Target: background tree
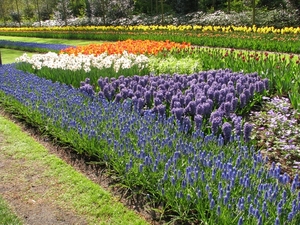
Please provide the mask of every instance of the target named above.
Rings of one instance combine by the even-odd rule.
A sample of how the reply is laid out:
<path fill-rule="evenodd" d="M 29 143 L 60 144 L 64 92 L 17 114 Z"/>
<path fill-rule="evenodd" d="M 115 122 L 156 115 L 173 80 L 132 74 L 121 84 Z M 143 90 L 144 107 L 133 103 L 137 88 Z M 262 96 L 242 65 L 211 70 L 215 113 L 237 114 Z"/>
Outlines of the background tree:
<path fill-rule="evenodd" d="M 64 25 L 67 26 L 68 24 L 68 19 L 72 17 L 71 2 L 68 0 L 59 0 L 57 1 L 56 12 L 55 10 L 54 14 L 57 20 L 58 19 L 64 21 Z"/>
<path fill-rule="evenodd" d="M 7 24 L 8 19 L 9 21 L 10 13 L 10 8 L 8 7 L 10 4 L 9 0 L 0 0 L 0 18 L 3 22 L 6 27 Z"/>
<path fill-rule="evenodd" d="M 20 27 L 21 25 L 21 16 L 19 6 L 19 2 L 20 1 L 16 0 L 13 2 L 15 3 L 16 11 L 12 11 L 11 14 L 10 14 L 13 21 L 18 23 Z"/>
<path fill-rule="evenodd" d="M 24 19 L 28 21 L 33 20 L 34 18 L 34 9 L 32 5 L 29 1 L 30 0 L 25 0 L 25 7 L 23 11 Z"/>
<path fill-rule="evenodd" d="M 273 1 L 267 0 L 260 0 L 257 4 L 258 7 L 265 7 L 269 10 L 277 8 L 286 8 L 287 2 L 284 0 L 271 0 Z"/>
<path fill-rule="evenodd" d="M 86 4 L 84 0 L 70 0 L 71 4 L 70 2 L 70 7 L 72 12 L 71 12 L 74 17 L 81 17 L 85 15 L 85 12 Z"/>

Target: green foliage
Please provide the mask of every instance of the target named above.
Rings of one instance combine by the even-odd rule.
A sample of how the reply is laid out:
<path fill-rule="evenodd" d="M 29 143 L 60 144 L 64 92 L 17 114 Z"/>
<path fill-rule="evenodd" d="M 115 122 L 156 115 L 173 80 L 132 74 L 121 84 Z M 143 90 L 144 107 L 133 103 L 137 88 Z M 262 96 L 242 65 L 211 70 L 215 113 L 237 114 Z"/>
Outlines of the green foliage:
<path fill-rule="evenodd" d="M 149 66 L 149 71 L 157 75 L 162 74 L 171 74 L 175 73 L 184 74 L 190 74 L 202 71 L 202 65 L 201 60 L 190 57 L 181 58 L 179 59 L 172 55 L 167 56 L 169 57 L 162 57 L 164 58 L 158 57 L 150 57 Z"/>
<path fill-rule="evenodd" d="M 24 18 L 27 20 L 32 20 L 34 16 L 34 12 L 32 7 L 28 7 L 24 9 Z"/>
<path fill-rule="evenodd" d="M 19 13 L 15 12 L 11 12 L 10 16 L 11 16 L 12 21 L 15 22 L 20 23 L 21 21 L 21 15 Z"/>

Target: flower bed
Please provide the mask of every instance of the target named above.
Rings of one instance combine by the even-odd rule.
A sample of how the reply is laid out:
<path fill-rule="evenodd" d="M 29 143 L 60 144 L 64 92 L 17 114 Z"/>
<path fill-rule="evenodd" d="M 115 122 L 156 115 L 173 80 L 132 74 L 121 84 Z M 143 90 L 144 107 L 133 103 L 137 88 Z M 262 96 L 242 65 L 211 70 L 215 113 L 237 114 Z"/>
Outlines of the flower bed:
<path fill-rule="evenodd" d="M 92 85 L 96 88 L 98 78 L 103 77 L 116 78 L 121 75 L 127 76 L 138 75 L 145 75 L 151 73 L 156 75 L 177 73 L 184 74 L 190 74 L 205 70 L 230 68 L 233 72 L 258 73 L 264 78 L 270 79 L 270 93 L 272 94 L 276 91 L 280 95 L 287 96 L 288 94 L 294 108 L 300 110 L 300 75 L 300 60 L 299 55 L 289 54 L 276 54 L 268 52 L 263 52 L 229 49 L 223 49 L 201 48 L 184 44 L 170 44 L 170 42 L 162 42 L 136 41 L 129 40 L 129 41 L 113 43 L 105 43 L 105 47 L 98 47 L 101 45 L 83 46 L 66 50 L 66 52 L 72 53 L 70 57 L 63 55 L 61 61 L 57 55 L 49 53 L 47 59 L 43 58 L 47 56 L 37 55 L 31 59 L 26 57 L 20 58 L 20 61 L 24 61 L 29 63 L 29 65 L 23 65 L 18 68 L 31 72 L 43 77 L 50 79 L 69 83 L 75 87 L 79 87 L 80 81 L 84 81 L 88 76 Z M 131 54 L 116 54 L 114 53 L 125 50 L 128 43 L 128 49 L 134 52 L 133 44 L 136 49 L 140 49 L 140 56 L 136 56 Z M 46 67 L 58 67 L 58 62 L 61 63 L 72 70 L 60 69 L 56 71 L 61 75 L 58 76 Z M 150 44 L 156 48 L 155 55 L 151 54 L 148 50 Z M 81 68 L 74 77 L 72 69 Z M 106 50 L 114 54 L 108 56 Z M 74 56 L 80 53 L 80 57 Z M 90 55 L 97 55 L 102 54 L 97 57 Z M 84 57 L 84 53 L 89 56 Z M 33 69 L 31 65 L 36 65 Z M 67 64 L 65 59 L 69 60 Z M 102 69 L 98 71 L 97 67 Z M 96 63 L 92 62 L 96 60 Z"/>
<path fill-rule="evenodd" d="M 72 47 L 71 46 L 62 44 L 45 44 L 30 42 L 21 42 L 4 40 L 0 40 L 0 47 L 5 48 L 19 49 L 38 52 L 58 51 L 59 51 L 68 47 Z"/>
<path fill-rule="evenodd" d="M 190 135 L 186 134 L 182 123 L 174 117 L 159 117 L 155 114 L 145 110 L 143 116 L 134 110 L 135 104 L 131 101 L 125 100 L 122 104 L 110 102 L 102 98 L 91 98 L 81 91 L 59 83 L 53 83 L 48 80 L 14 69 L 12 65 L 4 65 L 1 69 L 1 82 L 2 104 L 10 104 L 31 122 L 45 128 L 55 136 L 67 143 L 72 144 L 79 153 L 85 152 L 90 155 L 94 155 L 112 166 L 120 179 L 124 184 L 133 189 L 138 188 L 148 194 L 150 202 L 156 203 L 160 202 L 166 214 L 177 215 L 179 220 L 200 221 L 211 223 L 239 223 L 250 224 L 254 223 L 273 224 L 275 220 L 288 221 L 293 225 L 299 218 L 300 193 L 297 189 L 300 185 L 297 175 L 294 179 L 291 186 L 287 185 L 292 179 L 286 174 L 280 174 L 280 168 L 275 165 L 268 171 L 264 165 L 266 161 L 259 152 L 254 152 L 254 147 L 248 147 L 237 135 L 224 146 L 224 137 L 203 133 L 195 124 Z M 240 137 L 247 137 L 249 127 L 245 123 L 244 128 L 245 134 Z"/>
<path fill-rule="evenodd" d="M 281 167 L 272 162 L 270 169 L 266 165 L 268 159 L 252 145 L 251 132 L 253 126 L 242 117 L 256 101 L 260 101 L 270 85 L 268 79 L 262 78 L 256 73 L 234 72 L 228 69 L 217 69 L 188 74 L 150 74 L 142 76 L 137 75 L 112 77 L 98 76 L 97 87 L 91 85 L 91 80 L 86 78 L 79 88 L 72 87 L 66 78 L 61 82 L 54 82 L 27 72 L 17 70 L 14 65 L 5 65 L 0 68 L 0 104 L 7 107 L 43 131 L 74 147 L 76 151 L 96 157 L 100 163 L 104 163 L 110 166 L 118 180 L 124 186 L 132 190 L 137 190 L 146 196 L 150 205 L 160 210 L 164 216 L 170 217 L 173 222 L 220 224 L 297 224 L 300 220 L 300 186 L 299 175 L 291 176 L 287 173 L 281 173 Z M 177 53 L 178 58 L 191 53 L 192 49 L 161 51 L 157 56 Z M 241 55 L 222 51 L 222 62 L 233 63 L 225 59 L 243 58 Z M 294 68 L 298 68 L 296 60 L 291 58 Z M 55 70 L 51 68 L 53 76 L 60 77 Z M 210 58 L 215 52 L 207 51 Z M 249 52 L 249 58 L 244 60 L 253 60 Z M 75 57 L 96 57 L 79 55 Z M 47 64 L 46 60 L 40 62 Z M 77 72 L 72 72 L 75 77 Z"/>
<path fill-rule="evenodd" d="M 217 47 L 237 48 L 281 52 L 300 53 L 299 42 L 300 36 L 298 27 L 292 28 L 287 27 L 280 29 L 276 29 L 273 27 L 261 27 L 263 28 L 240 26 L 199 26 L 195 25 L 173 26 L 160 26 L 156 25 L 150 26 L 139 25 L 139 26 L 69 26 L 50 27 L 46 28 L 42 27 L 12 28 L 0 28 L 0 35 L 33 37 L 75 39 L 96 40 L 123 41 L 128 39 L 137 40 L 149 40 L 162 41 L 169 40 L 173 42 L 181 43 L 185 42 L 193 45 Z"/>

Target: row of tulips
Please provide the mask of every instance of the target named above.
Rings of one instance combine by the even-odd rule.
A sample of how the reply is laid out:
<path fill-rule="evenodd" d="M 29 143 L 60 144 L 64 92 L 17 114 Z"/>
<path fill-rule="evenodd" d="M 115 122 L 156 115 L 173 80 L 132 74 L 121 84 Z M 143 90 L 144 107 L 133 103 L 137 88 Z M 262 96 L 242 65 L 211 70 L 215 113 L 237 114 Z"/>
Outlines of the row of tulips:
<path fill-rule="evenodd" d="M 155 26 L 136 26 L 116 26 L 100 27 L 61 27 L 39 28 L 6 28 L 0 29 L 0 35 L 32 37 L 76 39 L 101 40 L 117 41 L 130 39 L 139 40 L 152 40 L 161 41 L 168 40 L 179 43 L 186 42 L 195 45 L 217 47 L 240 48 L 246 48 L 256 50 L 286 52 L 300 53 L 299 36 L 299 28 L 285 28 L 278 33 L 268 32 L 276 29 L 272 28 L 258 28 L 254 27 L 250 28 L 244 27 L 218 27 L 208 26 L 202 29 L 197 26 L 178 27 L 178 29 L 173 27 Z M 253 30 L 263 30 L 260 32 L 253 32 Z"/>
<path fill-rule="evenodd" d="M 79 90 L 66 85 L 40 78 L 35 75 L 16 70 L 13 65 L 5 65 L 0 68 L 0 84 L 1 104 L 15 110 L 30 122 L 45 128 L 53 135 L 75 147 L 80 153 L 85 152 L 90 155 L 94 155 L 112 166 L 123 184 L 132 189 L 138 188 L 146 194 L 149 202 L 160 206 L 165 215 L 173 216 L 173 220 L 213 224 L 299 224 L 300 218 L 300 184 L 298 174 L 293 179 L 286 174 L 281 174 L 280 167 L 273 164 L 269 170 L 265 165 L 267 158 L 245 143 L 252 127 L 245 123 L 240 134 L 233 132 L 226 122 L 222 125 L 223 135 L 207 134 L 202 132 L 197 124 L 197 119 L 191 123 L 191 134 L 184 134 L 185 123 L 183 119 L 179 121 L 177 116 L 168 117 L 164 114 L 154 113 L 149 110 L 144 110 L 143 115 L 137 112 L 139 101 L 125 99 L 121 102 L 112 102 L 105 99 L 96 97 L 92 98 L 86 94 L 87 82 Z M 225 83 L 221 87 L 230 89 L 229 82 L 245 85 L 249 82 L 250 89 L 252 75 L 243 77 L 226 71 L 219 70 L 187 77 L 175 76 L 174 80 L 185 79 L 180 82 L 173 82 L 172 87 L 187 84 L 186 88 L 197 89 L 197 77 L 201 85 L 206 79 L 207 91 L 207 103 L 209 99 L 209 88 L 218 86 L 218 82 Z M 148 79 L 144 77 L 133 77 L 141 88 L 147 85 Z M 162 77 L 156 77 L 156 85 L 162 90 L 167 84 Z M 125 84 L 133 84 L 124 78 L 124 83 L 118 83 L 119 87 Z M 245 90 L 237 84 L 234 90 Z M 117 80 L 109 84 L 104 85 L 117 85 Z M 103 85 L 104 80 L 98 83 Z M 123 93 L 126 87 L 122 87 Z"/>
<path fill-rule="evenodd" d="M 134 70 L 133 67 L 136 67 L 137 74 L 140 74 L 143 69 L 146 69 L 149 62 L 149 58 L 142 54 L 138 55 L 130 53 L 125 51 L 121 54 L 113 54 L 109 55 L 105 52 L 98 55 L 88 55 L 80 53 L 76 55 L 72 54 L 58 54 L 53 52 L 49 52 L 45 54 L 35 54 L 30 57 L 25 53 L 21 57 L 16 58 L 16 62 L 25 63 L 29 64 L 32 69 L 36 71 L 47 68 L 51 69 L 57 69 L 74 72 L 77 71 L 84 71 L 84 75 L 86 78 L 87 74 L 93 70 L 97 70 L 97 77 L 99 70 L 112 69 L 116 75 L 120 71 L 120 73 L 124 73 L 126 69 L 130 69 L 131 74 Z M 72 82 L 72 85 L 76 86 L 80 84 L 78 81 L 77 85 Z M 68 76 L 78 76 L 73 74 Z M 109 73 L 107 70 L 106 72 L 108 75 Z"/>
<path fill-rule="evenodd" d="M 138 40 L 133 40 L 129 39 L 124 41 L 110 42 L 105 42 L 101 44 L 92 44 L 85 46 L 70 47 L 65 49 L 61 49 L 60 53 L 65 53 L 77 55 L 80 54 L 85 54 L 89 55 L 92 54 L 96 55 L 96 56 L 105 52 L 110 55 L 111 54 L 122 54 L 125 50 L 129 53 L 136 54 L 147 54 L 156 55 L 160 52 L 164 50 L 169 51 L 173 49 L 183 49 L 187 48 L 191 45 L 187 43 L 181 43 L 170 42 L 169 40 L 163 41 L 158 41 L 144 40 L 146 41 Z"/>
<path fill-rule="evenodd" d="M 279 29 L 274 27 L 256 27 L 255 25 L 251 27 L 243 26 L 213 26 L 191 25 L 177 25 L 179 26 L 173 25 L 133 25 L 135 26 L 130 25 L 131 26 L 71 26 L 67 26 L 61 27 L 63 26 L 45 27 L 25 27 L 19 28 L 15 27 L 11 28 L 0 28 L 0 32 L 11 31 L 83 31 L 127 31 L 165 31 L 194 31 L 205 32 L 209 31 L 214 32 L 216 31 L 221 32 L 233 32 L 256 33 L 261 33 L 266 34 L 264 33 L 283 34 L 300 34 L 300 27 L 287 27 Z"/>

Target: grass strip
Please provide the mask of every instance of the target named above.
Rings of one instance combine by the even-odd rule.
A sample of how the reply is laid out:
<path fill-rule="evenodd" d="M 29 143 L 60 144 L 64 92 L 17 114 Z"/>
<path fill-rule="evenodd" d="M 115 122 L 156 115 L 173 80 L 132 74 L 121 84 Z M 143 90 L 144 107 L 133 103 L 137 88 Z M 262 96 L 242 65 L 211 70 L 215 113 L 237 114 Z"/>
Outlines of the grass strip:
<path fill-rule="evenodd" d="M 0 115 L 0 133 L 2 137 L 2 142 L 0 149 L 0 158 L 11 157 L 15 159 L 22 159 L 24 168 L 28 168 L 32 170 L 32 165 L 43 168 L 43 172 L 39 174 L 39 182 L 45 182 L 48 184 L 47 189 L 42 196 L 36 196 L 53 202 L 62 208 L 74 211 L 79 216 L 85 217 L 89 224 L 128 224 L 132 225 L 139 224 L 147 224 L 146 221 L 134 212 L 127 209 L 124 205 L 119 202 L 109 193 L 77 171 L 61 159 L 54 155 L 49 153 L 46 148 L 22 131 L 20 127 Z M 5 179 L 20 179 L 20 174 L 12 174 L 3 178 L 5 183 Z M 33 198 L 31 195 L 27 197 Z M 26 196 L 21 196 L 25 198 Z"/>
<path fill-rule="evenodd" d="M 99 43 L 97 44 L 103 43 L 103 41 L 91 40 L 83 40 L 65 39 L 47 38 L 25 37 L 9 36 L 0 36 L 0 40 L 18 41 L 25 42 L 32 42 L 50 44 L 64 44 L 78 46 L 83 45 L 87 45 L 93 43 Z"/>
<path fill-rule="evenodd" d="M 16 58 L 21 56 L 25 53 L 29 56 L 31 57 L 33 54 L 37 54 L 36 53 L 24 51 L 18 50 L 9 49 L 5 48 L 0 48 L 1 56 L 2 60 L 2 64 L 5 64 L 14 63 Z"/>
<path fill-rule="evenodd" d="M 21 220 L 17 217 L 9 207 L 6 201 L 0 196 L 0 224 L 4 225 L 9 224 L 20 225 L 22 224 Z"/>

